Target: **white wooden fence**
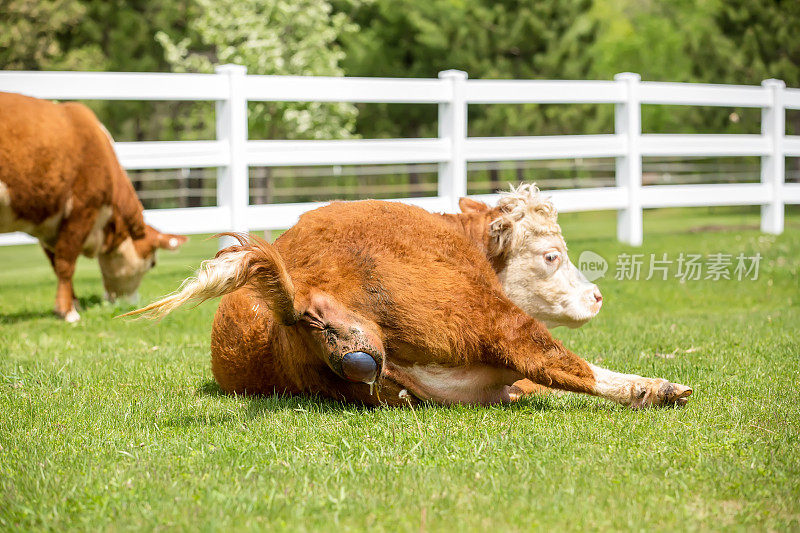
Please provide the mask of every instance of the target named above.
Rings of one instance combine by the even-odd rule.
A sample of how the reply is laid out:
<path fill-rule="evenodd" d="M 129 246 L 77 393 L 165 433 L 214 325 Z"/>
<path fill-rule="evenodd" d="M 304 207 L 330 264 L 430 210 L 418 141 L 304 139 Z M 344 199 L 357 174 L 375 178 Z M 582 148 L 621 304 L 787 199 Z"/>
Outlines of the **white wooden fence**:
<path fill-rule="evenodd" d="M 465 72 L 451 70 L 440 73 L 438 79 L 408 79 L 309 77 L 247 75 L 245 66 L 223 65 L 213 74 L 33 72 L 0 71 L 0 90 L 53 99 L 146 100 L 212 100 L 217 102 L 216 141 L 120 142 L 115 146 L 123 166 L 129 169 L 150 169 L 218 167 L 217 206 L 148 210 L 145 214 L 147 221 L 165 231 L 189 233 L 275 229 L 291 227 L 302 213 L 323 204 L 316 203 L 249 205 L 249 166 L 293 166 L 415 163 L 439 163 L 438 196 L 398 200 L 434 211 L 456 211 L 458 198 L 467 194 L 467 162 L 572 158 L 616 158 L 616 186 L 553 191 L 552 198 L 560 211 L 618 210 L 618 239 L 637 246 L 642 242 L 642 209 L 685 206 L 762 205 L 761 230 L 777 234 L 783 232 L 784 204 L 800 203 L 800 184 L 785 183 L 785 157 L 800 157 L 800 136 L 785 135 L 785 110 L 800 109 L 800 89 L 787 89 L 781 80 L 765 80 L 761 86 L 744 86 L 642 82 L 637 74 L 623 72 L 610 81 L 468 80 Z M 309 141 L 247 140 L 247 101 L 285 101 L 419 103 L 439 104 L 439 137 L 416 139 Z M 568 104 L 572 103 L 615 104 L 615 134 L 479 138 L 467 136 L 467 105 L 507 103 Z M 762 109 L 761 134 L 725 135 L 641 134 L 641 104 L 747 107 Z M 646 156 L 757 156 L 761 157 L 761 183 L 669 185 L 642 186 L 642 158 Z M 20 244 L 34 241 L 21 233 L 0 235 L 0 244 Z M 493 203 L 495 195 L 481 195 L 475 197 Z"/>

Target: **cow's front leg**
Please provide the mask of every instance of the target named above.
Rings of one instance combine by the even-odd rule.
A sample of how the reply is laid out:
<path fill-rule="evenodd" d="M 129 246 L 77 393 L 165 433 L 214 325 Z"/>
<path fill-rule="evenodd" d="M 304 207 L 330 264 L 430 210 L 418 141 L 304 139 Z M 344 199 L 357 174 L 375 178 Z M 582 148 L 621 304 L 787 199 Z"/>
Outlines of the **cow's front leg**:
<path fill-rule="evenodd" d="M 535 383 L 528 379 L 523 379 L 515 382 L 509 387 L 508 392 L 511 401 L 516 401 L 521 399 L 526 396 L 536 394 L 548 394 L 553 392 L 553 390 L 540 384 Z"/>
<path fill-rule="evenodd" d="M 564 348 L 559 344 L 557 348 L 552 348 L 534 356 L 525 365 L 528 371 L 527 377 L 538 384 L 551 388 L 584 393 L 602 397 L 633 408 L 637 408 L 676 405 L 685 405 L 692 392 L 691 388 L 662 379 L 644 377 L 636 375 L 619 373 L 590 364 Z"/>
<path fill-rule="evenodd" d="M 648 378 L 636 375 L 619 373 L 590 364 L 594 379 L 594 389 L 593 394 L 604 397 L 633 408 L 670 405 L 685 405 L 688 401 L 688 396 L 692 394 L 692 389 L 684 385 L 670 382 L 664 379 Z"/>
<path fill-rule="evenodd" d="M 71 309 L 75 309 L 75 315 L 77 315 L 78 301 L 74 292 L 74 288 L 70 278 L 63 284 L 56 271 L 55 262 L 55 256 L 54 252 L 50 250 L 43 245 L 42 248 L 58 278 L 56 301 L 54 309 L 54 313 L 70 322 L 76 321 L 66 317 L 70 314 L 70 310 L 68 302 L 71 301 Z M 74 318 L 74 314 L 73 316 L 69 318 Z"/>
<path fill-rule="evenodd" d="M 633 408 L 637 408 L 675 404 L 681 406 L 687 403 L 692 390 L 688 387 L 661 379 L 647 378 L 636 375 L 618 373 L 590 364 L 594 377 L 594 386 L 590 394 L 606 398 Z M 515 382 L 508 390 L 511 401 L 517 401 L 529 395 L 555 393 L 553 389 L 526 379 Z"/>
<path fill-rule="evenodd" d="M 500 357 L 534 383 L 550 388 L 595 395 L 635 408 L 657 406 L 684 405 L 692 391 L 689 387 L 664 380 L 614 372 L 588 363 L 567 349 L 551 336 L 543 325 L 532 319 L 524 320 L 520 317 L 511 315 L 505 328 L 506 334 L 498 347 Z"/>
<path fill-rule="evenodd" d="M 46 251 L 55 272 L 58 282 L 54 313 L 66 321 L 71 323 L 79 321 L 80 317 L 75 305 L 76 300 L 72 280 L 75 270 L 76 263 L 88 234 L 96 218 L 96 212 L 94 216 L 69 218 L 62 222 L 58 237 L 52 252 Z M 73 213 L 82 211 L 73 209 Z"/>

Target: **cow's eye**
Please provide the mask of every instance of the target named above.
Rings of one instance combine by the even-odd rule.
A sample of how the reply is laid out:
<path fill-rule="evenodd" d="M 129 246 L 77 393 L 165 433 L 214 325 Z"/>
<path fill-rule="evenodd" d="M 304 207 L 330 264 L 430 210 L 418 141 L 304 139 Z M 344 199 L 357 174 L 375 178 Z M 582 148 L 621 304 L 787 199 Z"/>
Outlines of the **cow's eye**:
<path fill-rule="evenodd" d="M 548 252 L 544 254 L 545 261 L 549 263 L 555 263 L 560 257 L 560 256 L 559 252 L 554 251 L 552 252 Z"/>

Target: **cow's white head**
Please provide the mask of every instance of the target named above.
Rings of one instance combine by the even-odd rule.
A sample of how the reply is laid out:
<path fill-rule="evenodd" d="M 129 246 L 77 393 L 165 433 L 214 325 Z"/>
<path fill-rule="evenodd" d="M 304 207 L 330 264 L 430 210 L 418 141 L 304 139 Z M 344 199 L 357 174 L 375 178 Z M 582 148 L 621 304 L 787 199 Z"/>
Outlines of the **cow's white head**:
<path fill-rule="evenodd" d="M 129 236 L 123 240 L 119 245 L 98 255 L 99 264 L 107 297 L 111 302 L 119 298 L 124 298 L 134 302 L 138 299 L 137 290 L 144 275 L 148 271 L 154 266 L 156 261 L 155 256 L 157 248 L 175 250 L 188 240 L 186 236 L 162 233 L 150 226 L 146 226 L 144 238 L 134 239 Z"/>
<path fill-rule="evenodd" d="M 589 282 L 571 262 L 568 256 L 566 244 L 557 221 L 557 212 L 550 200 L 542 196 L 535 184 L 524 184 L 501 194 L 497 207 L 491 208 L 482 203 L 470 200 L 461 202 L 462 210 L 466 212 L 486 211 L 490 215 L 488 251 L 507 296 L 529 315 L 543 322 L 550 328 L 558 326 L 579 327 L 595 316 L 602 306 L 602 296 L 597 286 Z"/>

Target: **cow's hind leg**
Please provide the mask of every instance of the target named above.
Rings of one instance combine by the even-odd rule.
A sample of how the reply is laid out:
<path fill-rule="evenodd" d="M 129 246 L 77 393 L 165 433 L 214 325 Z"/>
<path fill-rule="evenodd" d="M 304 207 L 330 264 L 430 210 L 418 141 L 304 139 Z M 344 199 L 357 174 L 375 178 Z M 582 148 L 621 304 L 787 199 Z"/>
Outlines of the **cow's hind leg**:
<path fill-rule="evenodd" d="M 54 313 L 68 322 L 77 322 L 80 317 L 76 308 L 76 299 L 72 282 L 72 277 L 74 273 L 75 261 L 70 264 L 68 261 L 57 261 L 55 253 L 49 249 L 42 247 L 49 260 L 57 278 L 57 288 L 54 309 Z"/>
<path fill-rule="evenodd" d="M 320 292 L 314 292 L 309 297 L 308 306 L 303 306 L 303 312 L 300 319 L 313 340 L 322 358 L 335 373 L 346 380 L 356 383 L 374 383 L 380 375 L 384 362 L 385 354 L 380 329 L 378 325 L 347 308 L 331 296 Z"/>
<path fill-rule="evenodd" d="M 528 395 L 541 394 L 548 394 L 553 392 L 553 389 L 551 389 L 542 385 L 535 383 L 528 379 L 523 379 L 517 381 L 509 387 L 508 393 L 511 400 L 516 401 Z"/>

